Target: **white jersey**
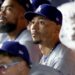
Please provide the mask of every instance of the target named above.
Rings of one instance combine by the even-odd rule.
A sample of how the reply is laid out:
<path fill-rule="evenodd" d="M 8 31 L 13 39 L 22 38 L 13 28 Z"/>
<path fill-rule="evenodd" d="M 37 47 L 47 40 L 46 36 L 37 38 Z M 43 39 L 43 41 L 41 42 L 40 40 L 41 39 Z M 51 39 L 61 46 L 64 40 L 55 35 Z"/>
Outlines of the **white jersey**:
<path fill-rule="evenodd" d="M 60 72 L 62 73 L 59 75 L 75 75 L 75 51 L 71 50 L 69 50 L 69 49 L 65 47 L 60 44 L 53 50 L 53 51 L 50 55 L 46 56 L 43 56 L 40 62 L 41 64 L 49 66 L 55 69 L 56 70 L 58 70 L 58 74 Z M 44 58 L 44 57 L 46 57 L 45 61 Z M 47 57 L 48 57 L 48 58 L 47 59 Z"/>
<path fill-rule="evenodd" d="M 39 62 L 41 54 L 41 53 L 37 45 L 33 44 L 31 36 L 30 31 L 29 32 L 26 28 L 24 31 L 23 30 L 15 40 L 16 41 L 17 41 L 22 44 L 26 46 L 30 55 L 30 56 L 32 63 L 34 63 Z M 11 39 L 7 37 L 7 38 L 4 39 L 4 41 L 8 41 L 6 40 L 11 41 Z"/>

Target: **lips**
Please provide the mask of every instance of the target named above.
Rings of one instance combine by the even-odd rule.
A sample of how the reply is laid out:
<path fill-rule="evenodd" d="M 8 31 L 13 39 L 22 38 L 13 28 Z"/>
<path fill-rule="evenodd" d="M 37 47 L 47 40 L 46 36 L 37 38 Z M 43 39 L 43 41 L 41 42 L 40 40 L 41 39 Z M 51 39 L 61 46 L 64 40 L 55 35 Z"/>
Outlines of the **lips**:
<path fill-rule="evenodd" d="M 35 37 L 36 35 L 36 33 L 32 33 L 32 36 Z"/>

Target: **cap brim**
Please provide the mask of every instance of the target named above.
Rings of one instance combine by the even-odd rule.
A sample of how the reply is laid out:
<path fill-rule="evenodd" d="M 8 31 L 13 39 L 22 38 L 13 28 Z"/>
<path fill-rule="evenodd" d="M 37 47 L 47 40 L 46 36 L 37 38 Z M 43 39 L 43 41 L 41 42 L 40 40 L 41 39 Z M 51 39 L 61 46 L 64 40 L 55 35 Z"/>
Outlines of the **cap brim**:
<path fill-rule="evenodd" d="M 30 21 L 34 18 L 32 17 L 36 17 L 34 16 L 39 15 L 37 14 L 32 12 L 28 12 L 25 14 L 25 18 Z"/>
<path fill-rule="evenodd" d="M 46 16 L 40 13 L 32 12 L 28 12 L 25 14 L 25 18 L 30 21 L 36 16 L 41 16 L 46 17 Z"/>
<path fill-rule="evenodd" d="M 2 52 L 7 53 L 14 56 L 19 56 L 11 51 L 3 49 L 0 48 L 0 53 L 4 53 Z"/>
<path fill-rule="evenodd" d="M 3 52 L 1 51 L 6 52 L 6 50 L 5 50 L 0 48 L 0 52 Z"/>
<path fill-rule="evenodd" d="M 0 48 L 0 54 L 4 55 L 8 54 L 12 55 L 10 53 L 5 50 Z"/>

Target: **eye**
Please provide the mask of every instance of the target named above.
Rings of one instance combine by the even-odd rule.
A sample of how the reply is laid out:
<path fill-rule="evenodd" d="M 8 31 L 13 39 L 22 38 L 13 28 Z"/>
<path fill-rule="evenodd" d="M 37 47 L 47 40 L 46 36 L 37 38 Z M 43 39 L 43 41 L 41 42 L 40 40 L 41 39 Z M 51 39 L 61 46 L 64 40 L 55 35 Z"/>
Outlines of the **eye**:
<path fill-rule="evenodd" d="M 11 7 L 7 7 L 6 10 L 12 11 L 14 9 Z"/>
<path fill-rule="evenodd" d="M 45 25 L 45 20 L 41 20 L 40 19 L 39 24 L 44 25 Z"/>
<path fill-rule="evenodd" d="M 32 20 L 30 23 L 30 25 L 36 23 Z"/>
<path fill-rule="evenodd" d="M 9 6 L 7 7 L 2 7 L 1 6 L 0 11 L 4 11 L 9 10 L 9 11 L 13 10 L 13 8 Z"/>

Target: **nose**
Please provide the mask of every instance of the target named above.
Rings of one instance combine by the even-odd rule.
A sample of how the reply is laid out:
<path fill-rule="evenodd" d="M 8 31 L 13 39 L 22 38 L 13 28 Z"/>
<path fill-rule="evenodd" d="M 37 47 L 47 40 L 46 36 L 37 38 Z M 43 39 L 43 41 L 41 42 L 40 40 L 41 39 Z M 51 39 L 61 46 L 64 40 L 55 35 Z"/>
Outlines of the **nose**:
<path fill-rule="evenodd" d="M 0 9 L 0 15 L 4 15 L 5 13 L 5 9 Z"/>
<path fill-rule="evenodd" d="M 31 29 L 33 30 L 35 30 L 33 29 L 38 30 L 39 26 L 39 23 L 38 22 L 34 22 L 34 24 L 31 24 Z"/>

